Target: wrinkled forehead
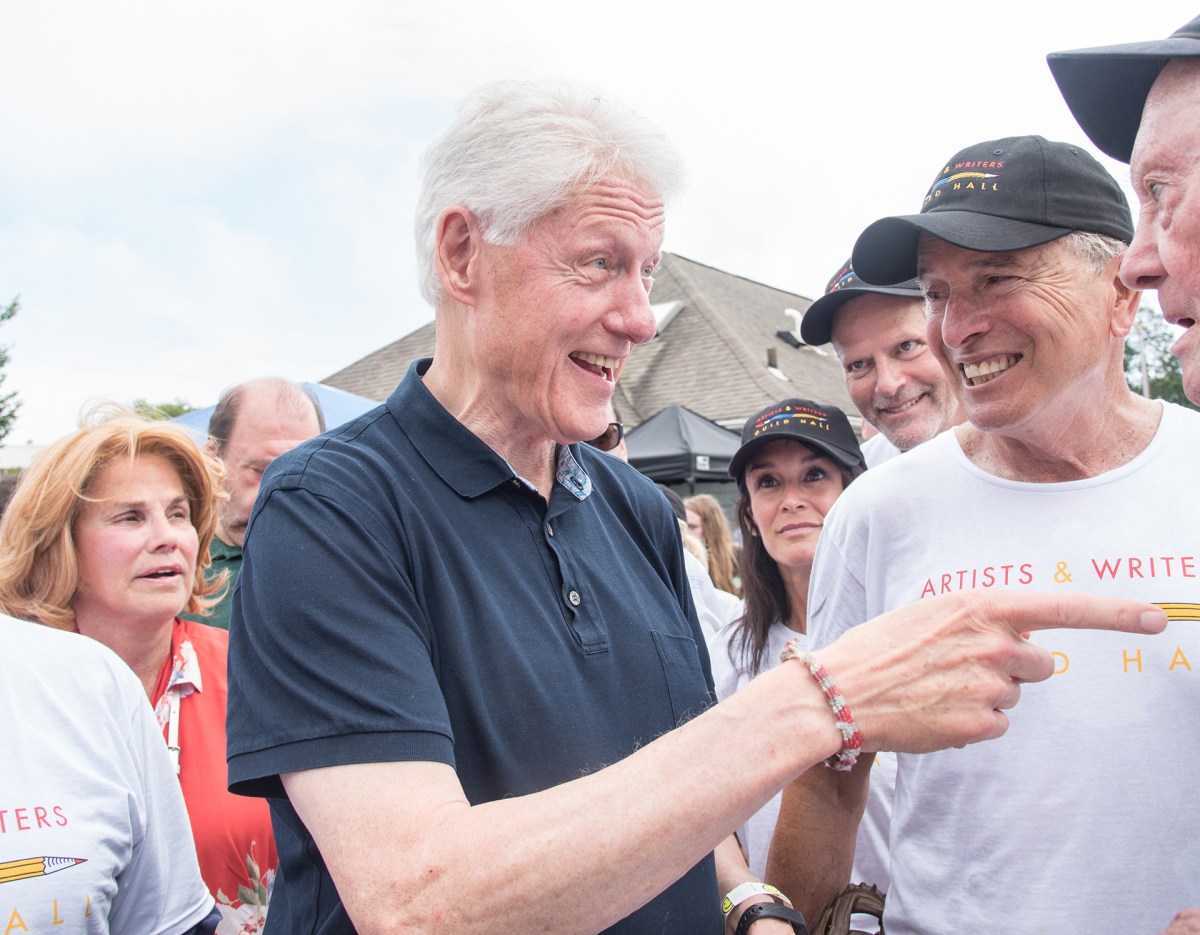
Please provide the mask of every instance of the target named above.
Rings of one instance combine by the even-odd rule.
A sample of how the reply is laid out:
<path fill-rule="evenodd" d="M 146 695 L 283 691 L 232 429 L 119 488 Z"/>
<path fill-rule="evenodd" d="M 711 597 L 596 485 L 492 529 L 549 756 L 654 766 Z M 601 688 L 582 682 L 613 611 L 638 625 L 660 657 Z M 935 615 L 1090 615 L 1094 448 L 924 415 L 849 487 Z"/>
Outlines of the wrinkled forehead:
<path fill-rule="evenodd" d="M 1163 136 L 1192 131 L 1200 124 L 1200 58 L 1173 59 L 1165 65 L 1148 94 L 1133 152 L 1131 163 L 1136 164 L 1140 153 L 1161 142 Z"/>
<path fill-rule="evenodd" d="M 984 271 L 997 268 L 1031 268 L 1059 254 L 1064 248 L 1064 241 L 1062 237 L 1038 245 L 1017 250 L 988 252 L 968 249 L 923 232 L 918 239 L 918 279 L 923 281 L 931 275 L 944 274 L 951 271 Z"/>
<path fill-rule="evenodd" d="M 665 224 L 666 212 L 662 196 L 644 180 L 630 180 L 617 176 L 607 176 L 598 180 L 579 185 L 572 189 L 552 215 L 572 221 L 601 223 L 607 220 L 625 221 L 645 230 L 661 231 Z"/>

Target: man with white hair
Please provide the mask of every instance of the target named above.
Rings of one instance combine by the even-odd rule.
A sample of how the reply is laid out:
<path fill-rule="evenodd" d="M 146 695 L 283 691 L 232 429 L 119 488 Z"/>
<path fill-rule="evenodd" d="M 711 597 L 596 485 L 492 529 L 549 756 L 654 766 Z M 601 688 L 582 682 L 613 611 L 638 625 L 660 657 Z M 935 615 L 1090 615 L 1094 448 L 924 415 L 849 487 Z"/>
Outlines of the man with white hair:
<path fill-rule="evenodd" d="M 1013 715 L 1013 731 L 994 744 L 917 756 L 899 753 L 890 834 L 890 883 L 884 920 L 891 935 L 925 932 L 1159 932 L 1178 903 L 1200 898 L 1200 817 L 1187 792 L 1200 765 L 1200 683 L 1189 676 L 1200 651 L 1200 582 L 1194 570 L 1200 500 L 1172 496 L 1172 487 L 1200 461 L 1200 414 L 1133 394 L 1124 380 L 1123 350 L 1141 295 L 1119 279 L 1120 260 L 1134 228 L 1122 189 L 1094 158 L 1077 146 L 1026 136 L 978 142 L 941 163 L 919 214 L 880 219 L 861 233 L 852 256 L 859 275 L 876 283 L 919 278 L 929 307 L 929 345 L 951 374 L 968 421 L 854 483 L 826 518 L 811 577 L 810 627 L 816 647 L 854 632 L 858 621 L 909 603 L 969 588 L 1055 590 L 1136 596 L 1174 607 L 1169 639 L 1152 643 L 1087 632 L 1053 634 L 1056 676 Z M 871 764 L 865 757 L 858 769 L 841 775 L 811 769 L 786 790 L 767 871 L 807 912 L 844 886 Z M 1145 753 L 1162 742 L 1164 724 L 1171 724 L 1171 755 L 1147 768 Z"/>
<path fill-rule="evenodd" d="M 918 282 L 911 280 L 893 285 L 874 285 L 860 280 L 849 259 L 829 281 L 825 293 L 806 310 L 801 323 L 801 338 L 811 346 L 832 343 L 842 365 L 847 391 L 864 420 L 879 431 L 860 446 L 868 467 L 874 467 L 964 421 L 948 377 L 928 345 L 925 333 L 925 301 Z"/>
<path fill-rule="evenodd" d="M 1200 329 L 1193 327 L 1200 322 L 1200 20 L 1198 16 L 1164 39 L 1049 54 L 1049 66 L 1073 114 L 1093 142 L 1109 156 L 1131 164 L 1132 183 L 1141 208 L 1133 242 L 1122 260 L 1121 275 L 1131 289 L 1156 289 L 1165 319 L 1185 330 L 1172 349 L 1180 361 L 1185 392 L 1191 401 L 1200 405 Z M 1180 911 L 1164 935 L 1200 935 L 1200 908 Z"/>
<path fill-rule="evenodd" d="M 580 932 L 765 935 L 802 929 L 781 896 L 751 880 L 730 833 L 795 774 L 830 757 L 843 766 L 862 743 L 915 751 L 987 739 L 1002 734 L 1022 681 L 1048 678 L 1054 658 L 1017 634 L 1064 624 L 1158 632 L 1163 614 L 1144 603 L 1056 597 L 956 595 L 876 621 L 802 665 L 781 665 L 716 707 L 704 643 L 688 591 L 677 521 L 653 484 L 622 462 L 581 443 L 605 432 L 613 387 L 632 349 L 656 331 L 648 294 L 660 256 L 666 198 L 679 186 L 678 159 L 660 131 L 599 93 L 570 86 L 504 82 L 480 88 L 426 154 L 416 230 L 424 292 L 437 308 L 434 358 L 415 362 L 385 405 L 276 459 L 268 470 L 249 526 L 231 631 L 228 763 L 233 791 L 270 797 L 281 863 L 267 926 L 286 932 Z M 865 643 L 892 646 L 886 665 L 867 664 Z M 950 686 L 952 703 L 932 703 Z"/>
<path fill-rule="evenodd" d="M 1122 263 L 1122 276 L 1132 289 L 1157 289 L 1165 319 L 1186 329 L 1173 348 L 1181 363 L 1185 391 L 1190 401 L 1200 404 L 1200 329 L 1193 328 L 1200 320 L 1200 20 L 1198 16 L 1165 39 L 1049 54 L 1048 63 L 1073 114 L 1093 142 L 1109 156 L 1131 165 L 1132 184 L 1141 207 L 1135 237 Z"/>

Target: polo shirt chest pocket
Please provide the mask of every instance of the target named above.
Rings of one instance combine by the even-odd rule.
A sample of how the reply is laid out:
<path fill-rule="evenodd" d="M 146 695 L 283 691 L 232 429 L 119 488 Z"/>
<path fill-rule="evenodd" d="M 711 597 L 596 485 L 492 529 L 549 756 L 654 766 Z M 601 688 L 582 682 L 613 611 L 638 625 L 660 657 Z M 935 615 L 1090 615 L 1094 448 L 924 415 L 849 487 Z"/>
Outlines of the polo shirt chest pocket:
<path fill-rule="evenodd" d="M 656 648 L 672 710 L 673 721 L 676 726 L 701 712 L 710 703 L 705 679 L 700 665 L 697 646 L 694 640 L 687 636 L 650 630 Z"/>

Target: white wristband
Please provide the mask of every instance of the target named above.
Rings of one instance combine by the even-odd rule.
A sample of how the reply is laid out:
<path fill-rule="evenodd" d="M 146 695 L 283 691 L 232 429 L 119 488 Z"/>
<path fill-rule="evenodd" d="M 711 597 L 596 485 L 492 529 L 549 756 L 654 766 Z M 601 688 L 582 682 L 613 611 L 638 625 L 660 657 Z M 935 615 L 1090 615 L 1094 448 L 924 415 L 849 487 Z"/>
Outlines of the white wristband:
<path fill-rule="evenodd" d="M 792 902 L 775 887 L 766 883 L 753 881 L 741 884 L 729 892 L 722 900 L 721 907 L 723 913 L 726 918 L 741 903 L 756 896 L 763 895 L 769 896 L 792 909 Z"/>

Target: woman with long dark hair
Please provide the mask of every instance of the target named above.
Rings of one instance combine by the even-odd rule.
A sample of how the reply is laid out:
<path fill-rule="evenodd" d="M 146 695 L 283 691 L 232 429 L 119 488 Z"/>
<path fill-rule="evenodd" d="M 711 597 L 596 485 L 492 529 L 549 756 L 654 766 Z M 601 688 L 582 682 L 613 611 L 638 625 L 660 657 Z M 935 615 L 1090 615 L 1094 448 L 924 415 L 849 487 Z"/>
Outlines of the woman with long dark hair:
<path fill-rule="evenodd" d="M 837 408 L 801 399 L 787 399 L 758 413 L 746 423 L 741 446 L 732 459 L 729 470 L 740 491 L 736 512 L 742 536 L 741 578 L 744 607 L 742 615 L 719 632 L 710 644 L 710 656 L 718 698 L 732 694 L 758 674 L 776 665 L 787 641 L 798 637 L 803 643 L 807 632 L 807 596 L 809 576 L 824 517 L 843 490 L 865 468 L 860 448 L 846 416 Z M 777 795 L 738 832 L 752 872 L 761 878 L 780 803 Z"/>

